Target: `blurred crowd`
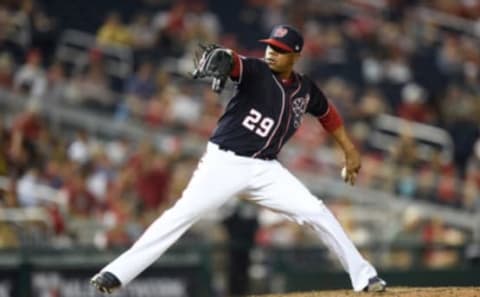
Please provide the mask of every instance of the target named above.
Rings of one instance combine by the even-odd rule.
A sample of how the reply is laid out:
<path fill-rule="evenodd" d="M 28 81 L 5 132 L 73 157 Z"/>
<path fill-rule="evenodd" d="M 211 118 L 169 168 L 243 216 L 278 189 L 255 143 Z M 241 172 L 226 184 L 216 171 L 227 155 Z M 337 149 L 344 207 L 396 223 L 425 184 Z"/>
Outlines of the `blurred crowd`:
<path fill-rule="evenodd" d="M 48 1 L 34 0 L 11 1 L 0 0 L 0 90 L 10 98 L 23 101 L 25 108 L 14 115 L 5 109 L 0 122 L 0 174 L 6 181 L 0 189 L 0 204 L 2 208 L 42 207 L 47 215 L 46 228 L 56 245 L 89 244 L 105 247 L 130 244 L 153 219 L 180 196 L 199 156 L 183 154 L 184 141 L 196 139 L 200 147 L 204 144 L 222 111 L 225 101 L 210 90 L 209 85 L 185 79 L 198 43 L 215 42 L 244 54 L 262 57 L 263 49 L 255 38 L 267 35 L 274 24 L 291 23 L 304 31 L 305 44 L 298 70 L 310 74 L 340 111 L 363 154 L 363 166 L 359 186 L 378 189 L 409 199 L 420 199 L 477 213 L 480 205 L 480 65 L 479 37 L 480 1 L 437 0 L 433 1 L 329 1 L 307 0 L 301 5 L 292 0 L 251 0 L 233 4 L 237 14 L 220 13 L 231 10 L 228 1 L 189 0 L 179 1 L 141 1 L 138 11 L 98 13 L 99 25 L 91 34 L 97 42 L 85 52 L 85 63 L 66 63 L 58 57 L 56 49 L 62 35 L 62 14 L 48 6 Z M 338 178 L 342 157 L 332 141 L 314 119 L 305 119 L 302 126 L 281 157 L 283 163 L 294 171 Z M 103 139 L 89 133 L 87 128 L 67 133 L 49 126 L 48 106 L 64 106 L 88 112 L 110 120 L 171 133 L 176 136 L 167 150 L 159 150 L 152 139 L 133 139 L 127 135 L 113 139 Z M 420 158 L 413 131 L 405 128 L 386 151 L 371 147 L 368 139 L 377 116 L 384 113 L 411 121 L 444 129 L 452 138 L 454 149 L 450 159 L 442 158 L 439 152 Z M 411 237 L 406 224 L 393 240 L 414 239 L 418 242 L 461 244 L 467 240 L 464 233 L 449 228 L 437 219 L 422 222 Z M 306 242 L 305 235 L 298 236 L 298 230 L 290 226 L 285 229 L 267 214 L 259 214 L 260 230 L 252 240 L 265 245 Z M 42 242 L 38 225 L 27 235 L 0 222 L 0 247 L 18 246 L 36 236 Z M 112 72 L 110 66 L 112 47 L 127 50 L 134 56 L 131 72 L 123 78 Z M 456 21 L 471 24 L 468 31 L 450 23 L 453 16 Z M 341 215 L 350 211 L 348 206 L 339 204 L 335 209 Z M 435 17 L 426 18 L 423 9 L 436 12 Z M 359 235 L 358 242 L 369 242 Z"/>

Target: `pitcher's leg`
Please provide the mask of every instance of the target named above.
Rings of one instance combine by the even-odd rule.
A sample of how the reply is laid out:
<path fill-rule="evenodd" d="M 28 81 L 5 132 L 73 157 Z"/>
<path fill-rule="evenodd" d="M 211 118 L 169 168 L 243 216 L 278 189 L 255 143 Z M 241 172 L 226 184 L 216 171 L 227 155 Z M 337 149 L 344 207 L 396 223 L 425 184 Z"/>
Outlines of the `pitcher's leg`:
<path fill-rule="evenodd" d="M 167 210 L 149 226 L 139 239 L 134 244 L 134 245 L 101 270 L 112 272 L 121 282 L 123 286 L 128 283 L 160 257 L 194 222 L 198 220 L 201 214 L 192 209 L 188 202 L 189 198 L 183 197 L 173 207 Z"/>
<path fill-rule="evenodd" d="M 319 204 L 319 206 L 312 209 L 316 209 L 316 213 L 310 213 L 300 210 L 297 216 L 300 220 L 304 220 L 315 229 L 324 243 L 328 246 L 330 250 L 334 252 L 342 264 L 344 268 L 349 274 L 354 291 L 362 291 L 367 285 L 369 279 L 377 275 L 375 268 L 368 262 L 364 259 L 347 235 L 338 221 L 328 208 L 320 201 L 316 198 L 312 196 Z"/>
<path fill-rule="evenodd" d="M 338 258 L 345 270 L 349 273 L 352 284 L 355 291 L 360 291 L 366 287 L 370 278 L 377 275 L 375 268 L 365 260 L 351 241 L 337 220 L 327 207 L 318 199 L 310 193 L 306 187 L 284 168 L 278 164 L 273 166 L 266 174 L 260 175 L 259 179 L 255 182 L 252 200 L 263 206 L 286 215 L 295 221 L 300 224 L 307 224 L 313 228 L 326 245 Z"/>
<path fill-rule="evenodd" d="M 189 184 L 175 205 L 163 213 L 157 220 L 152 223 L 132 247 L 101 270 L 105 272 L 111 272 L 121 281 L 122 285 L 127 284 L 162 255 L 189 227 L 208 212 L 219 207 L 231 197 L 242 189 L 246 183 L 248 169 L 240 166 L 232 173 L 230 169 L 229 160 L 224 158 L 219 160 L 210 156 L 202 159 Z M 228 180 L 224 179 L 226 172 L 232 177 Z"/>

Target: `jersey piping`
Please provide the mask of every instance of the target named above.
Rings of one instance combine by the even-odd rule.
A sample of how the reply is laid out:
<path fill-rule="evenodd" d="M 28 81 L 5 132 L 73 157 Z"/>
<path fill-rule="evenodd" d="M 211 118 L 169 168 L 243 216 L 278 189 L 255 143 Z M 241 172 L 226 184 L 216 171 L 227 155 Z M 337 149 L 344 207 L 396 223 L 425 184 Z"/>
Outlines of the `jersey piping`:
<path fill-rule="evenodd" d="M 330 104 L 329 106 L 328 104 L 327 109 L 324 114 L 317 117 L 319 119 L 321 119 L 328 115 L 328 114 L 330 111 Z"/>
<path fill-rule="evenodd" d="M 243 76 L 243 57 L 239 57 L 240 65 L 240 72 L 239 70 L 240 74 L 239 72 L 238 84 L 240 84 L 242 80 Z"/>
<path fill-rule="evenodd" d="M 286 128 L 284 133 L 280 139 L 277 149 L 279 150 L 281 148 L 284 138 L 288 132 L 290 127 L 291 116 L 292 112 L 291 108 L 289 108 L 288 111 L 288 118 Z M 295 91 L 289 96 L 289 101 L 290 105 L 292 103 L 292 99 L 298 92 L 301 88 L 302 84 L 300 79 L 297 76 L 298 81 L 299 81 L 299 85 Z M 298 76 L 296 74 L 294 75 Z"/>
<path fill-rule="evenodd" d="M 275 76 L 276 75 L 272 75 L 273 78 L 277 85 L 280 89 L 282 94 L 282 107 L 277 121 L 278 121 L 276 126 L 265 145 L 258 151 L 251 156 L 254 158 L 259 155 L 262 151 L 266 149 L 271 142 L 278 129 L 280 126 L 284 111 L 285 107 L 285 92 L 283 88 Z"/>

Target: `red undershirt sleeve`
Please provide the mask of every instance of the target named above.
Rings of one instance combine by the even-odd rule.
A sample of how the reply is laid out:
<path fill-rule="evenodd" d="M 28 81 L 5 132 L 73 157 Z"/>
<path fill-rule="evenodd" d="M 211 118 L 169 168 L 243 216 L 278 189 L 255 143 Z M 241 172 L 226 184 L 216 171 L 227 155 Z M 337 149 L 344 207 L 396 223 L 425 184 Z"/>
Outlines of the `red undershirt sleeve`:
<path fill-rule="evenodd" d="M 240 68 L 241 70 L 240 63 L 241 63 L 239 55 L 236 52 L 232 51 L 233 65 L 230 75 L 230 76 L 233 80 L 237 80 L 239 78 L 240 74 Z"/>
<path fill-rule="evenodd" d="M 324 129 L 330 133 L 334 131 L 338 128 L 343 125 L 343 120 L 341 116 L 338 112 L 336 108 L 333 104 L 329 103 L 328 106 L 327 111 L 322 115 L 317 118 L 318 120 L 324 128 Z"/>

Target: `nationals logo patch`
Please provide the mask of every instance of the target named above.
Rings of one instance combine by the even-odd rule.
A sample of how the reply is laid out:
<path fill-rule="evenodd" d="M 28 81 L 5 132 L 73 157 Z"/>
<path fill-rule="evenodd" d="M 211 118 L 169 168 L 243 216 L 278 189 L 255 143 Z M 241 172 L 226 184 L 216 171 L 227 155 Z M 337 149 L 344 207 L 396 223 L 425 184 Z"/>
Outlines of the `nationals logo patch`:
<path fill-rule="evenodd" d="M 308 94 L 306 97 L 298 97 L 293 99 L 292 104 L 292 109 L 294 116 L 294 127 L 297 128 L 301 125 L 302 121 L 302 117 L 305 112 L 310 98 Z"/>
<path fill-rule="evenodd" d="M 273 36 L 275 37 L 282 38 L 288 33 L 288 29 L 283 27 L 279 27 L 281 28 L 277 28 L 274 32 Z"/>

